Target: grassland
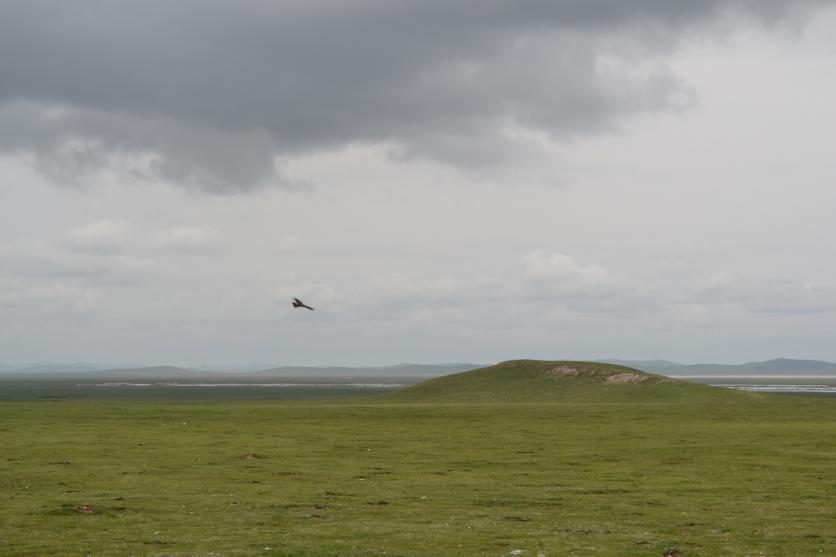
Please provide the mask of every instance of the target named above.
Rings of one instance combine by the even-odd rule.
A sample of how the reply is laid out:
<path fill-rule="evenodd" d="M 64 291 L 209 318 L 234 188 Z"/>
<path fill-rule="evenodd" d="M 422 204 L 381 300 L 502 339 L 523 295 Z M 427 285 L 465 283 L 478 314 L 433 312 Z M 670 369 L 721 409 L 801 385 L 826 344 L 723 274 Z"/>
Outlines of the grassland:
<path fill-rule="evenodd" d="M 209 556 L 502 556 L 519 549 L 523 556 L 603 555 L 652 557 L 677 548 L 683 556 L 836 555 L 836 405 L 833 400 L 744 394 L 643 399 L 634 392 L 627 399 L 597 400 L 598 395 L 546 402 L 397 402 L 388 396 L 372 401 L 235 401 L 179 402 L 56 401 L 0 403 L 0 554 L 7 556 L 88 555 Z"/>

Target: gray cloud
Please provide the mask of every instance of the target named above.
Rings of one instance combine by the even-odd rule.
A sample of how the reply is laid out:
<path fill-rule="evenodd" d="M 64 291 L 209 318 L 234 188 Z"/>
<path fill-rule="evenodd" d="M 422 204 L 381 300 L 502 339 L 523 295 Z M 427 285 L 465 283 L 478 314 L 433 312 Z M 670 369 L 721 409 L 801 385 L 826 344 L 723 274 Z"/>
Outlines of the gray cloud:
<path fill-rule="evenodd" d="M 59 245 L 51 245 L 34 242 L 26 242 L 15 245 L 0 245 L 0 279 L 19 280 L 31 285 L 59 281 L 76 283 L 82 285 L 86 283 L 119 285 L 141 282 L 149 269 L 153 269 L 158 265 L 154 259 L 120 251 L 122 247 L 107 243 L 67 244 L 66 249 Z"/>
<path fill-rule="evenodd" d="M 83 253 L 103 255 L 116 255 L 134 253 L 146 253 L 150 254 L 168 252 L 186 253 L 191 252 L 207 252 L 216 248 L 219 234 L 214 227 L 203 224 L 192 224 L 152 230 L 143 230 L 132 223 L 124 220 L 103 219 L 70 229 L 59 244 L 68 250 Z"/>
<path fill-rule="evenodd" d="M 836 309 L 836 293 L 828 283 L 824 285 L 794 280 L 772 278 L 756 280 L 751 278 L 739 277 L 726 273 L 715 273 L 706 279 L 698 282 L 692 296 L 704 304 L 732 304 L 752 313 L 775 315 L 796 315 L 833 313 Z"/>
<path fill-rule="evenodd" d="M 534 130 L 560 141 L 617 127 L 630 114 L 688 106 L 692 95 L 663 59 L 684 37 L 720 28 L 746 17 L 775 23 L 816 2 L 735 0 L 677 1 L 462 1 L 247 2 L 72 2 L 31 0 L 3 2 L 0 14 L 0 152 L 28 155 L 39 170 L 59 182 L 70 182 L 114 165 L 144 178 L 161 179 L 216 192 L 242 191 L 272 183 L 293 185 L 275 164 L 277 158 L 368 142 L 391 144 L 398 155 L 426 157 L 456 164 L 480 164 L 509 157 L 514 149 L 513 128 Z"/>
<path fill-rule="evenodd" d="M 364 285 L 314 282 L 275 285 L 268 296 L 281 306 L 294 296 L 319 304 L 340 321 L 363 322 L 379 320 L 389 322 L 424 322 L 465 324 L 470 329 L 506 327 L 524 329 L 532 324 L 583 316 L 626 319 L 635 321 L 673 316 L 678 322 L 701 321 L 708 317 L 732 309 L 751 315 L 791 315 L 832 314 L 836 308 L 833 289 L 828 285 L 819 286 L 792 280 L 737 278 L 725 273 L 717 273 L 697 281 L 688 276 L 667 277 L 649 281 L 624 272 L 612 272 L 596 264 L 581 265 L 571 256 L 559 253 L 551 254 L 538 249 L 522 257 L 519 267 L 499 265 L 497 277 L 475 276 L 466 273 L 436 278 L 420 278 L 403 274 L 391 274 L 374 278 Z"/>

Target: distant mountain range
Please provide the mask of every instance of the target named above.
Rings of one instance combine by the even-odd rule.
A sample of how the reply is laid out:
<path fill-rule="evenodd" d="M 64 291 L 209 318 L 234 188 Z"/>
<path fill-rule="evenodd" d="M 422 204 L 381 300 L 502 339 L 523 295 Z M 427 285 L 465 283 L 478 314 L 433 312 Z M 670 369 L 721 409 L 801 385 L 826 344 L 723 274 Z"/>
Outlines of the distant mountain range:
<path fill-rule="evenodd" d="M 37 363 L 17 366 L 5 364 L 0 364 L 0 373 L 33 373 L 37 374 L 44 373 L 80 373 L 105 369 L 107 366 L 85 363 L 57 364 L 47 363 Z"/>
<path fill-rule="evenodd" d="M 241 372 L 235 369 L 229 371 L 194 369 L 170 366 L 133 367 L 115 368 L 97 367 L 91 364 L 79 364 L 63 365 L 43 364 L 17 367 L 0 365 L 0 376 L 11 377 L 45 378 L 102 379 L 190 379 L 232 377 L 241 378 L 245 377 L 264 379 L 270 377 L 410 377 L 433 377 L 481 368 L 484 364 L 453 363 L 449 364 L 413 364 L 405 363 L 389 366 L 375 366 L 353 367 L 338 366 L 326 367 L 304 366 L 286 366 L 254 371 Z"/>
<path fill-rule="evenodd" d="M 836 375 L 836 363 L 816 360 L 808 360 L 780 358 L 771 360 L 734 365 L 718 364 L 685 364 L 664 360 L 648 360 L 640 361 L 611 359 L 599 361 L 626 366 L 656 374 L 679 376 L 736 376 L 759 375 L 785 376 L 824 375 Z"/>
<path fill-rule="evenodd" d="M 154 366 L 150 367 L 130 368 L 97 370 L 75 375 L 73 376 L 94 379 L 117 379 L 121 378 L 140 379 L 195 379 L 214 375 L 210 372 L 200 371 L 171 366 Z"/>
<path fill-rule="evenodd" d="M 341 366 L 320 367 L 316 366 L 283 366 L 255 371 L 232 367 L 213 370 L 163 366 L 142 367 L 138 366 L 115 368 L 85 363 L 62 364 L 38 364 L 22 366 L 0 365 L 0 376 L 8 377 L 44 378 L 48 377 L 90 379 L 189 379 L 231 377 L 247 377 L 261 379 L 272 377 L 298 378 L 303 377 L 417 377 L 426 378 L 452 374 L 486 367 L 486 364 L 459 363 L 433 364 L 412 364 L 406 363 L 387 366 L 361 366 L 357 367 Z M 794 376 L 836 375 L 836 363 L 816 360 L 805 360 L 780 358 L 761 362 L 754 362 L 736 365 L 712 364 L 683 364 L 666 360 L 639 360 L 605 359 L 596 361 L 627 366 L 650 373 L 674 376 L 751 376 L 755 375 Z"/>
<path fill-rule="evenodd" d="M 305 376 L 309 375 L 326 376 L 378 376 L 382 375 L 389 376 L 436 376 L 468 371 L 484 367 L 484 364 L 455 363 L 447 364 L 412 364 L 404 363 L 390 366 L 368 367 L 324 367 L 294 366 L 278 367 L 260 371 L 257 375 L 292 376 Z"/>

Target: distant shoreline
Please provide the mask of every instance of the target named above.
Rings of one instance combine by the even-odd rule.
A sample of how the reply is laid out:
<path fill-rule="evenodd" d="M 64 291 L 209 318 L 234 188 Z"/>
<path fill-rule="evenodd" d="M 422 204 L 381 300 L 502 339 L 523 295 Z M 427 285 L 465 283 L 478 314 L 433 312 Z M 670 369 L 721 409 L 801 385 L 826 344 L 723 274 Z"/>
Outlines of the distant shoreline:
<path fill-rule="evenodd" d="M 690 375 L 668 374 L 661 374 L 672 378 L 691 379 L 710 379 L 714 380 L 721 379 L 777 379 L 787 380 L 810 379 L 820 380 L 825 379 L 836 380 L 836 374 L 812 375 L 796 375 L 760 374 L 746 374 L 730 375 L 726 374 L 716 375 Z"/>

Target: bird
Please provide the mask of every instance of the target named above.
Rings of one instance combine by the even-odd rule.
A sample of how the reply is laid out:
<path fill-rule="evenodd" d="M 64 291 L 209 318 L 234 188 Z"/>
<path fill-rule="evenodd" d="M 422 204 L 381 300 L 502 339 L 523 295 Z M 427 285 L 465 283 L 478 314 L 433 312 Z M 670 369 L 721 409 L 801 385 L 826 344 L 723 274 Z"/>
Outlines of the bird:
<path fill-rule="evenodd" d="M 297 298 L 293 298 L 292 304 L 293 308 L 306 308 L 309 310 L 313 311 L 315 309 L 314 308 L 307 305 Z"/>

